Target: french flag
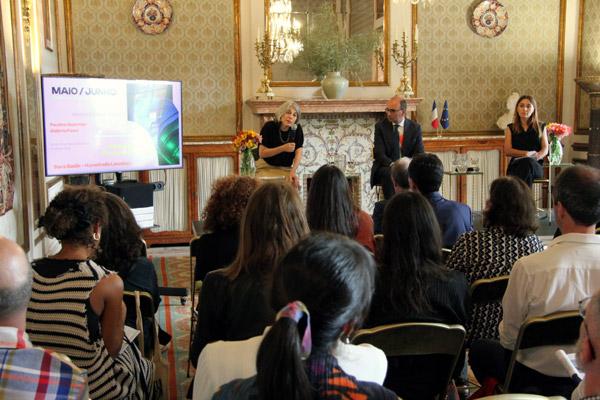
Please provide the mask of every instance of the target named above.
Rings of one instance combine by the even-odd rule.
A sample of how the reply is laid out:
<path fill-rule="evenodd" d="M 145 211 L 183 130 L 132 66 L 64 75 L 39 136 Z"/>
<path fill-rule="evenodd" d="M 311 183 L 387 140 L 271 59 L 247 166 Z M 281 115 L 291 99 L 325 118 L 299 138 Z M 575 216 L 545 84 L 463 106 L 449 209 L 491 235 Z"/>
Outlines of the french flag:
<path fill-rule="evenodd" d="M 433 102 L 431 116 L 431 124 L 434 129 L 438 129 L 439 127 L 438 111 L 437 108 L 435 100 Z"/>

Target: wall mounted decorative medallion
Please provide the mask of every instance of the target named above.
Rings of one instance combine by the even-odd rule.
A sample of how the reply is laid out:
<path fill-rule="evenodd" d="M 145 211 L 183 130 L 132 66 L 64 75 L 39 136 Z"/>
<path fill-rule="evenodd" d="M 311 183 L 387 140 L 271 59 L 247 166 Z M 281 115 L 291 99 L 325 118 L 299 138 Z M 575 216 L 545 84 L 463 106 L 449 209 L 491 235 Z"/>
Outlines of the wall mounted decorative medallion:
<path fill-rule="evenodd" d="M 166 30 L 171 21 L 172 15 L 172 7 L 169 0 L 136 0 L 133 6 L 132 13 L 132 17 L 134 22 L 143 33 L 154 35 L 159 34 Z"/>
<path fill-rule="evenodd" d="M 483 37 L 492 38 L 501 34 L 507 26 L 508 22 L 508 14 L 506 8 L 496 0 L 483 0 L 474 8 L 471 20 L 471 25 L 475 33 Z"/>

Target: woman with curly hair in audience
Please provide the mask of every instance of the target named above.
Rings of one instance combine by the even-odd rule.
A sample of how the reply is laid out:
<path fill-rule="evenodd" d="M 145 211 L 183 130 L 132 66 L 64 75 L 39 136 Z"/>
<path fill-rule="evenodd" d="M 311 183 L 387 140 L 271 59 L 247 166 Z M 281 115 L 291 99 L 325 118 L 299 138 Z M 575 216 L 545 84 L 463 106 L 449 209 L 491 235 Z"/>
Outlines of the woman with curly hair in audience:
<path fill-rule="evenodd" d="M 296 190 L 288 182 L 269 182 L 260 185 L 250 198 L 241 222 L 239 247 L 235 260 L 227 268 L 214 271 L 208 274 L 203 283 L 198 310 L 198 321 L 191 352 L 191 358 L 195 366 L 201 351 L 207 343 L 219 340 L 242 340 L 261 334 L 266 326 L 272 324 L 275 314 L 269 303 L 268 295 L 274 269 L 285 253 L 301 239 L 309 233 L 301 200 Z"/>
<path fill-rule="evenodd" d="M 356 240 L 373 253 L 375 249 L 373 229 L 373 221 L 370 215 L 354 204 L 351 188 L 345 175 L 337 166 L 327 164 L 320 167 L 314 174 L 311 180 L 306 207 L 307 218 L 311 231 L 321 231 L 337 233 Z"/>
<path fill-rule="evenodd" d="M 146 256 L 146 247 L 142 237 L 142 230 L 137 223 L 131 209 L 123 199 L 113 193 L 104 192 L 104 201 L 107 207 L 109 223 L 105 228 L 101 237 L 99 250 L 96 254 L 95 259 L 96 263 L 118 273 L 124 284 L 124 291 L 140 291 L 149 293 L 152 297 L 155 313 L 161 301 L 158 284 L 157 274 L 153 264 Z M 152 320 L 144 320 L 144 354 L 150 354 L 154 344 L 153 341 L 154 335 L 148 333 L 153 331 Z M 128 310 L 125 324 L 136 329 L 136 315 L 135 310 Z M 169 334 L 159 328 L 159 342 L 164 345 L 169 342 L 171 338 Z"/>
<path fill-rule="evenodd" d="M 202 214 L 204 234 L 197 240 L 193 242 L 191 251 L 195 256 L 195 280 L 204 280 L 206 274 L 212 271 L 229 265 L 235 259 L 239 241 L 239 225 L 245 208 L 251 195 L 259 184 L 258 180 L 250 177 L 231 175 L 218 179 L 213 183 L 211 195 Z"/>
<path fill-rule="evenodd" d="M 27 313 L 27 332 L 34 344 L 65 354 L 80 368 L 88 371 L 90 395 L 91 399 L 151 398 L 153 368 L 150 362 L 142 358 L 140 352 L 134 344 L 127 344 L 124 337 L 125 306 L 123 302 L 123 282 L 121 278 L 93 261 L 108 221 L 108 213 L 104 199 L 104 192 L 95 186 L 67 187 L 51 201 L 40 223 L 48 235 L 60 241 L 61 250 L 52 256 L 36 260 L 32 263 L 34 274 L 32 294 Z"/>
<path fill-rule="evenodd" d="M 531 191 L 523 181 L 515 177 L 507 176 L 495 179 L 490 186 L 490 195 L 483 213 L 483 230 L 467 232 L 461 236 L 455 244 L 446 264 L 448 268 L 464 272 L 470 285 L 477 280 L 509 275 L 513 265 L 519 258 L 543 250 L 543 243 L 534 233 L 538 227 L 535 204 Z M 502 309 L 500 304 L 491 303 L 482 305 L 474 305 L 472 323 L 474 324 L 470 327 L 469 340 L 484 338 L 491 339 L 498 339 L 498 325 L 502 317 Z"/>
<path fill-rule="evenodd" d="M 433 322 L 466 325 L 470 314 L 469 288 L 464 273 L 446 269 L 443 264 L 441 250 L 441 231 L 432 207 L 427 199 L 417 192 L 401 192 L 391 198 L 385 208 L 383 224 L 384 239 L 378 278 L 375 293 L 366 325 L 371 327 L 394 323 L 409 322 Z M 440 389 L 431 385 L 423 371 L 428 370 L 435 377 L 437 368 L 445 368 L 448 360 L 435 356 L 423 357 L 389 357 L 388 373 L 383 386 L 393 389 L 402 399 L 432 399 Z M 456 378 L 464 363 L 464 357 L 460 358 L 455 374 Z"/>

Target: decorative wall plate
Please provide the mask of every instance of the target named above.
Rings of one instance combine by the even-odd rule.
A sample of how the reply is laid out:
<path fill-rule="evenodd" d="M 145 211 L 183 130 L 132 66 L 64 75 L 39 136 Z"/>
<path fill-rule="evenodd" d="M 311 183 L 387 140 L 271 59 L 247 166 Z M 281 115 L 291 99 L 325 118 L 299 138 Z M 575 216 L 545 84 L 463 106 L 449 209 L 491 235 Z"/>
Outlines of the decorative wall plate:
<path fill-rule="evenodd" d="M 483 0 L 474 8 L 471 21 L 472 28 L 479 35 L 488 38 L 492 38 L 501 34 L 505 29 L 508 23 L 508 14 L 506 8 L 496 0 Z"/>
<path fill-rule="evenodd" d="M 169 0 L 136 0 L 133 6 L 132 13 L 132 17 L 134 22 L 142 32 L 153 35 L 162 33 L 170 25 L 172 14 L 172 7 Z"/>

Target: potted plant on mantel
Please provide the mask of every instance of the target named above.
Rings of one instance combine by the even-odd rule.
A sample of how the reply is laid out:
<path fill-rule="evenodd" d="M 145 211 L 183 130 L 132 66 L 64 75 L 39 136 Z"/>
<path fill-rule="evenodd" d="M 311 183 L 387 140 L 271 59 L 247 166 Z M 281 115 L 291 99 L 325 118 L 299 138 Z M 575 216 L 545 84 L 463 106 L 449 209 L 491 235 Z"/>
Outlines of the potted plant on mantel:
<path fill-rule="evenodd" d="M 379 41 L 378 34 L 374 31 L 370 33 L 360 33 L 349 36 L 341 18 L 334 11 L 332 5 L 326 3 L 318 9 L 317 13 L 311 14 L 310 24 L 301 36 L 303 43 L 304 49 L 294 60 L 292 67 L 301 70 L 310 72 L 316 80 L 320 80 L 325 97 L 329 99 L 338 99 L 343 97 L 348 87 L 348 80 L 341 74 L 345 74 L 360 81 L 360 75 L 370 70 L 373 63 L 373 53 Z"/>

